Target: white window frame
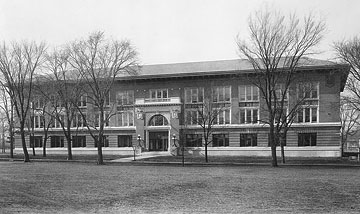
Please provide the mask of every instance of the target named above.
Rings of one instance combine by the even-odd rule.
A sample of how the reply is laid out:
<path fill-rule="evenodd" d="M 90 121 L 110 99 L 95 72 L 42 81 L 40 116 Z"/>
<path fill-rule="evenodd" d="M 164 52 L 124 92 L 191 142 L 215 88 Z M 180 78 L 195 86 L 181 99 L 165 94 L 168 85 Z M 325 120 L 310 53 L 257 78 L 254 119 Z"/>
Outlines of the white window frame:
<path fill-rule="evenodd" d="M 299 123 L 320 123 L 319 122 L 320 97 L 319 82 L 309 82 L 305 84 L 308 84 L 315 85 L 317 93 L 317 97 L 315 98 L 314 99 L 311 95 L 310 98 L 304 98 L 304 102 L 309 102 L 312 104 L 306 105 L 302 105 L 300 106 L 302 115 L 302 121 L 298 121 L 300 112 L 296 113 L 298 114 L 296 120 Z M 316 108 L 316 121 L 313 121 L 312 119 L 313 109 Z M 301 98 L 300 97 L 300 85 L 298 85 L 297 90 L 297 95 L 298 99 L 303 99 Z M 306 121 L 306 109 L 309 109 L 309 121 L 307 122 Z M 302 97 L 305 97 L 305 93 L 307 92 L 302 92 L 304 93 Z M 312 94 L 313 93 L 313 89 L 309 92 Z M 313 105 L 313 102 L 315 102 L 318 104 Z"/>
<path fill-rule="evenodd" d="M 117 114 L 117 118 L 116 116 L 117 122 L 116 121 L 117 127 L 130 127 L 134 126 L 134 111 L 130 110 L 126 111 L 119 111 Z M 119 124 L 119 117 L 121 117 L 121 120 L 122 124 Z M 133 124 L 131 125 L 130 126 L 130 121 Z M 126 123 L 124 123 L 125 120 L 123 119 L 126 119 Z M 126 124 L 128 125 L 123 125 Z"/>
<path fill-rule="evenodd" d="M 190 104 L 203 103 L 204 101 L 204 88 L 202 87 L 198 87 L 200 88 L 186 88 L 184 89 L 185 97 L 185 102 L 186 104 Z M 193 100 L 193 94 L 196 90 L 197 95 L 196 100 Z M 200 93 L 202 96 L 202 101 L 199 101 Z M 187 91 L 190 91 L 190 93 L 187 93 Z M 187 96 L 189 95 L 190 97 Z"/>
<path fill-rule="evenodd" d="M 211 93 L 212 91 L 212 102 L 215 103 L 231 103 L 232 99 L 231 93 L 232 89 L 231 91 L 231 87 L 230 85 L 228 86 L 215 86 L 213 87 Z M 224 101 L 220 101 L 220 92 L 219 94 L 220 89 L 223 89 L 223 93 Z M 229 90 L 229 101 L 226 100 L 226 91 L 227 87 Z M 216 94 L 216 101 L 214 101 L 214 98 Z"/>
<path fill-rule="evenodd" d="M 260 119 L 260 91 L 257 86 L 253 85 L 241 85 L 238 87 L 239 93 L 239 124 L 258 124 Z M 247 91 L 250 86 L 251 90 L 251 99 L 247 99 Z M 251 112 L 251 121 L 247 121 L 248 115 L 248 110 L 252 111 Z M 257 119 L 256 121 L 252 120 L 254 119 L 253 113 L 254 115 L 254 110 L 257 110 Z M 244 123 L 241 122 L 242 117 L 241 116 L 241 112 L 244 111 L 245 113 L 244 119 Z M 254 88 L 257 88 L 257 99 L 254 99 Z M 250 106 L 246 106 L 246 103 L 255 103 L 258 105 L 254 106 L 252 105 Z M 244 91 L 244 100 L 241 100 L 241 91 Z M 241 102 L 245 104 L 245 106 L 240 106 Z"/>
<path fill-rule="evenodd" d="M 169 99 L 169 96 L 168 89 L 164 88 L 162 89 L 151 89 L 149 90 L 150 94 L 150 100 L 155 101 L 163 101 Z M 152 93 L 154 92 L 155 93 L 155 97 L 152 97 Z M 161 96 L 159 99 L 157 95 L 158 95 L 159 92 L 161 95 Z M 164 97 L 164 91 L 166 91 L 166 97 Z"/>

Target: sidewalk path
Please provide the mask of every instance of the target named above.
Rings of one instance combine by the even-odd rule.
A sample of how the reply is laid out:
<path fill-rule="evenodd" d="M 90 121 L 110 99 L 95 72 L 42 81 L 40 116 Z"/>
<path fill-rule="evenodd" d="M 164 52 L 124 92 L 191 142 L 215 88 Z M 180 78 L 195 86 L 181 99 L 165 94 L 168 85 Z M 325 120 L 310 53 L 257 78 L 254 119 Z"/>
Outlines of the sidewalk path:
<path fill-rule="evenodd" d="M 164 156 L 170 156 L 172 155 L 168 152 L 144 152 L 139 155 L 137 155 L 135 156 L 135 160 L 140 160 L 153 157 Z M 130 162 L 134 161 L 134 157 L 133 156 L 131 157 L 116 159 L 109 161 L 110 162 Z"/>

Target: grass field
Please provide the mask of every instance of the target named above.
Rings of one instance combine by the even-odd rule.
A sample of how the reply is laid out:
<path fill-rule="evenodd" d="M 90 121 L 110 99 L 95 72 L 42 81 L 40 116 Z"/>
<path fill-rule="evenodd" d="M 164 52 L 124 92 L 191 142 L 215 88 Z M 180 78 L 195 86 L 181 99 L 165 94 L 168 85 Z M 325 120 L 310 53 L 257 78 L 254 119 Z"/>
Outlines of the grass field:
<path fill-rule="evenodd" d="M 262 213 L 357 213 L 360 209 L 360 168 L 356 167 L 293 167 L 285 166 L 277 168 L 262 166 L 224 166 L 220 167 L 212 166 L 203 167 L 157 166 L 150 165 L 142 166 L 111 164 L 100 166 L 89 163 L 73 163 L 41 162 L 24 163 L 20 162 L 0 162 L 0 213 L 242 213 L 247 212 Z"/>

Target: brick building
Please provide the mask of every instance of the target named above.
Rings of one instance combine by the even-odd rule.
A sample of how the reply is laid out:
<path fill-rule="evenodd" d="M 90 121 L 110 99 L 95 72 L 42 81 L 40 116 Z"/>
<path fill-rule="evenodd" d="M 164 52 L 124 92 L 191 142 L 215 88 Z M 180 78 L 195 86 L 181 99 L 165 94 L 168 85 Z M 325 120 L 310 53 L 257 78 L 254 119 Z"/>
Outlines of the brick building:
<path fill-rule="evenodd" d="M 145 151 L 155 151 L 174 152 L 174 146 L 173 137 L 185 143 L 187 153 L 194 155 L 200 155 L 204 153 L 202 130 L 192 119 L 196 116 L 196 108 L 204 102 L 206 96 L 210 94 L 212 103 L 221 104 L 222 108 L 214 122 L 212 137 L 208 150 L 210 155 L 271 156 L 270 149 L 268 142 L 268 127 L 260 122 L 265 113 L 262 107 L 263 103 L 259 90 L 248 79 L 249 74 L 254 73 L 252 66 L 245 60 L 225 60 L 219 61 L 150 65 L 143 66 L 139 75 L 132 77 L 119 77 L 113 87 L 109 96 L 109 110 L 114 113 L 105 129 L 106 138 L 103 150 L 105 154 L 131 154 L 133 145 L 137 145 L 140 138 Z M 333 157 L 340 156 L 340 121 L 339 114 L 340 92 L 343 91 L 349 70 L 348 65 L 338 64 L 327 61 L 311 59 L 305 59 L 300 64 L 298 71 L 306 76 L 313 87 L 306 98 L 311 102 L 311 106 L 304 106 L 286 136 L 286 145 L 285 150 L 287 156 L 320 156 Z M 74 122 L 73 129 L 73 153 L 96 153 L 95 145 L 84 124 Z M 54 124 L 50 131 L 50 137 L 47 148 L 48 153 L 66 153 L 66 141 L 60 127 Z M 36 147 L 42 147 L 41 142 L 43 137 L 41 121 L 35 115 L 34 120 L 34 139 Z M 79 102 L 89 114 L 95 113 L 83 97 Z M 20 139 L 16 138 L 16 150 L 21 151 Z M 289 100 L 296 96 L 299 92 L 290 93 Z"/>

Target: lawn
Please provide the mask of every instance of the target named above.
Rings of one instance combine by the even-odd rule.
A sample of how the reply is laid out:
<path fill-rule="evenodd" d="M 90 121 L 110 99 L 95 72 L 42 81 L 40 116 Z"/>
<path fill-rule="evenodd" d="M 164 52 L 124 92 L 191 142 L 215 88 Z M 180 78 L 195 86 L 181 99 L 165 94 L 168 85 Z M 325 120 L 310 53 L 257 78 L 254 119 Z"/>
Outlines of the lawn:
<path fill-rule="evenodd" d="M 286 166 L 275 168 L 264 166 L 209 166 L 203 167 L 195 166 L 187 167 L 159 165 L 134 166 L 130 165 L 112 164 L 101 166 L 90 163 L 33 162 L 29 163 L 15 162 L 0 162 L 0 213 L 242 213 L 246 212 L 265 213 L 357 213 L 360 208 L 360 172 L 358 167 L 294 167 Z"/>

